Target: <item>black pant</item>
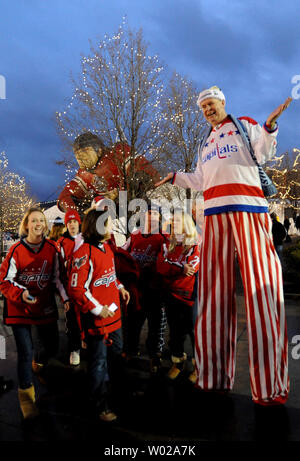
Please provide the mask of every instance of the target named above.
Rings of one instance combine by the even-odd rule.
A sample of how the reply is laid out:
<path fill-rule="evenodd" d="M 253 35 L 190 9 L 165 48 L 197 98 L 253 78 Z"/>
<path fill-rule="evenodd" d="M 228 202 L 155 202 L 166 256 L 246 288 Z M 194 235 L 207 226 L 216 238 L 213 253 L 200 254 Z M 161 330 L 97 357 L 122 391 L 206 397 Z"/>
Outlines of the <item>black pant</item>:
<path fill-rule="evenodd" d="M 76 316 L 74 305 L 70 302 L 70 309 L 65 314 L 65 320 L 66 332 L 68 339 L 68 351 L 70 352 L 78 350 L 81 348 L 81 342 L 80 331 Z"/>
<path fill-rule="evenodd" d="M 178 357 L 182 357 L 184 352 L 184 343 L 186 339 L 187 335 L 189 335 L 192 343 L 192 347 L 194 352 L 195 339 L 194 330 L 193 307 L 186 304 L 182 301 L 176 298 L 169 294 L 166 299 L 166 309 L 167 319 L 169 327 L 169 343 L 170 351 L 172 355 Z"/>
<path fill-rule="evenodd" d="M 125 351 L 130 355 L 134 355 L 139 351 L 140 336 L 143 325 L 146 319 L 148 320 L 148 333 L 146 343 L 146 347 L 150 357 L 154 357 L 158 354 L 162 352 L 164 344 L 164 336 L 166 327 L 165 310 L 160 296 L 161 295 L 155 292 L 148 292 L 143 294 L 141 302 L 142 309 L 135 312 L 128 312 L 128 315 L 125 321 Z"/>

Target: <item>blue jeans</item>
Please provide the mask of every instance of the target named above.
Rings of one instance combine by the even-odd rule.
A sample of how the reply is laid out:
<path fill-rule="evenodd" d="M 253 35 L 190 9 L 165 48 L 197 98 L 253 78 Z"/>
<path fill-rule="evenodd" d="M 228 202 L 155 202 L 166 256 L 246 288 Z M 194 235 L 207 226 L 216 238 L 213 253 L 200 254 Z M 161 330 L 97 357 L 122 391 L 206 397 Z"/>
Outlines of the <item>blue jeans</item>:
<path fill-rule="evenodd" d="M 281 264 L 282 262 L 282 257 L 283 249 L 283 245 L 275 245 L 275 249 L 279 257 Z"/>
<path fill-rule="evenodd" d="M 18 358 L 17 367 L 19 386 L 22 389 L 30 388 L 33 382 L 32 371 L 32 362 L 34 349 L 32 335 L 32 325 L 23 325 L 11 325 L 16 343 Z M 44 356 L 39 357 L 38 361 L 44 364 L 48 363 L 49 358 L 54 356 L 57 354 L 59 345 L 59 338 L 57 322 L 55 322 L 48 324 L 35 326 L 37 331 L 38 337 L 44 348 Z"/>
<path fill-rule="evenodd" d="M 123 345 L 121 329 L 115 331 L 110 333 L 108 337 L 112 342 L 111 346 L 103 342 L 103 335 L 87 335 L 86 339 L 88 360 L 88 390 L 91 403 L 101 410 L 107 408 L 107 396 L 108 392 L 107 379 L 108 376 L 112 386 L 113 387 L 121 383 L 122 356 L 121 356 Z"/>

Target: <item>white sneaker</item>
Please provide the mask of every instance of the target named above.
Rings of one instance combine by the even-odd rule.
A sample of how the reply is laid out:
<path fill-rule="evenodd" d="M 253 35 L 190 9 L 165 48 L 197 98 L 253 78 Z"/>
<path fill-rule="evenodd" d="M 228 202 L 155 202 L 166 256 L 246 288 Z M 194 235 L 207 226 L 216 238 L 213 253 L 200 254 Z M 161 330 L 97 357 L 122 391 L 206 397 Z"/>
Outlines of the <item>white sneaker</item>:
<path fill-rule="evenodd" d="M 70 365 L 71 365 L 75 366 L 80 364 L 80 350 L 75 350 L 77 351 L 72 351 L 70 354 Z"/>

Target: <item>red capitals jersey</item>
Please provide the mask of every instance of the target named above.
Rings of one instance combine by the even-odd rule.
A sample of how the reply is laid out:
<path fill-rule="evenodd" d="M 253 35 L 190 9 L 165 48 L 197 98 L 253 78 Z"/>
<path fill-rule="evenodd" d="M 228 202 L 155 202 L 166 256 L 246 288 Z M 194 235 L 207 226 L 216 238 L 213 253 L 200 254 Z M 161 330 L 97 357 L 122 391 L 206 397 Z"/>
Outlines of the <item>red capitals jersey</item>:
<path fill-rule="evenodd" d="M 72 257 L 75 244 L 75 239 L 68 235 L 64 235 L 58 239 L 57 244 L 60 250 L 61 255 L 63 259 L 65 262 L 71 259 Z"/>
<path fill-rule="evenodd" d="M 163 243 L 167 242 L 169 235 L 160 233 L 154 234 L 144 234 L 140 231 L 133 232 L 123 247 L 125 249 L 126 249 L 137 262 L 140 268 L 140 289 L 142 290 L 146 288 L 160 289 L 161 285 L 161 278 L 159 274 L 157 274 L 156 267 L 156 261 L 159 253 L 160 253 Z"/>
<path fill-rule="evenodd" d="M 49 240 L 44 239 L 38 252 L 33 251 L 23 238 L 18 243 L 14 244 L 10 249 L 8 254 L 2 264 L 0 270 L 0 289 L 6 299 L 4 310 L 4 322 L 6 325 L 17 324 L 43 324 L 51 322 L 57 319 L 57 308 L 55 300 L 55 289 L 58 289 L 63 301 L 67 301 L 68 297 L 64 288 L 60 275 L 60 267 L 59 254 L 54 243 Z M 22 295 L 25 290 L 28 290 L 30 295 L 36 298 L 36 303 L 32 304 L 25 303 L 22 299 Z"/>
<path fill-rule="evenodd" d="M 177 244 L 173 252 L 168 253 L 169 242 L 168 244 L 164 244 L 157 260 L 157 271 L 163 276 L 164 284 L 172 295 L 187 304 L 191 306 L 194 304 L 193 295 L 194 286 L 196 278 L 195 274 L 192 276 L 188 276 L 183 273 L 184 265 L 187 264 L 191 264 L 197 272 L 199 269 L 199 257 L 200 253 L 199 249 L 199 245 L 194 245 L 185 253 L 184 248 L 181 244 Z"/>
<path fill-rule="evenodd" d="M 75 239 L 70 236 L 68 232 L 67 232 L 57 241 L 57 245 L 59 249 L 64 265 L 64 275 L 67 279 L 68 278 L 70 270 L 71 259 L 72 259 L 74 249 L 75 245 Z"/>
<path fill-rule="evenodd" d="M 63 211 L 70 209 L 76 209 L 79 203 L 86 199 L 90 200 L 95 196 L 103 194 L 103 192 L 112 190 L 116 188 L 120 190 L 125 189 L 125 185 L 124 170 L 128 170 L 131 163 L 129 159 L 131 151 L 130 145 L 122 142 L 117 142 L 111 149 L 107 149 L 103 154 L 95 167 L 90 170 L 79 169 L 75 177 L 65 186 L 58 199 L 58 207 Z M 136 156 L 133 161 L 134 163 L 134 170 L 136 174 L 140 172 L 149 176 L 155 181 L 159 179 L 159 174 L 153 167 L 149 161 L 142 156 Z"/>
<path fill-rule="evenodd" d="M 82 333 L 82 339 L 86 333 L 93 335 L 101 334 L 106 336 L 109 333 L 118 329 L 121 327 L 121 315 L 119 290 L 122 286 L 117 279 L 115 271 L 114 256 L 112 251 L 108 243 L 99 243 L 98 246 L 86 243 L 83 243 L 73 254 L 69 279 L 68 292 L 72 301 L 76 304 L 77 315 L 80 325 Z M 110 306 L 114 302 L 117 307 L 114 317 L 101 318 L 101 310 L 104 305 Z"/>
<path fill-rule="evenodd" d="M 137 232 L 132 233 L 126 243 L 122 248 L 128 251 L 131 255 L 138 263 L 141 270 L 151 267 L 155 271 L 157 257 L 160 251 L 163 244 L 167 242 L 168 237 L 167 234 L 158 233 L 156 234 L 144 234 L 140 231 L 135 231 Z"/>

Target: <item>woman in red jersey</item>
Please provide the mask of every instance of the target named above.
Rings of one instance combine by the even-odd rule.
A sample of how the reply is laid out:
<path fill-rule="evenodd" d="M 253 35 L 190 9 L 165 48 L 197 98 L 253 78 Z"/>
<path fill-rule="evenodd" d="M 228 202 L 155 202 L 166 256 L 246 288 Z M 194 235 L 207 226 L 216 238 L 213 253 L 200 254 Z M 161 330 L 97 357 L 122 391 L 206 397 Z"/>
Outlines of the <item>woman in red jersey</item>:
<path fill-rule="evenodd" d="M 194 348 L 194 317 L 193 312 L 196 276 L 199 266 L 199 248 L 197 231 L 193 220 L 191 216 L 181 210 L 177 210 L 174 214 L 171 224 L 171 230 L 170 241 L 163 244 L 162 249 L 157 260 L 157 270 L 163 277 L 164 285 L 166 289 L 165 298 L 166 311 L 169 328 L 170 339 L 169 343 L 171 354 L 172 366 L 168 373 L 169 379 L 174 379 L 179 375 L 183 368 L 187 356 L 184 350 L 184 344 L 187 334 L 191 338 L 193 350 Z M 194 369 L 189 378 L 193 383 L 196 381 L 194 357 L 193 362 Z"/>
<path fill-rule="evenodd" d="M 108 242 L 111 232 L 111 220 L 104 217 L 106 211 L 99 211 L 93 209 L 85 216 L 82 226 L 82 235 L 85 241 L 73 252 L 72 263 L 69 278 L 69 294 L 76 308 L 83 339 L 87 345 L 89 394 L 90 402 L 95 409 L 99 412 L 99 416 L 102 421 L 112 421 L 117 418 L 116 414 L 109 408 L 107 383 L 106 379 L 108 374 L 113 387 L 118 377 L 122 351 L 120 296 L 127 305 L 129 301 L 129 294 L 117 279 L 115 271 L 114 255 Z"/>
<path fill-rule="evenodd" d="M 12 246 L 0 269 L 0 289 L 5 297 L 4 312 L 4 323 L 12 327 L 16 343 L 18 357 L 19 401 L 24 418 L 31 418 L 37 415 L 38 411 L 35 402 L 35 392 L 33 384 L 32 368 L 33 356 L 32 325 L 36 326 L 39 338 L 44 348 L 45 355 L 38 360 L 43 365 L 47 363 L 48 359 L 57 353 L 59 340 L 57 322 L 58 314 L 55 299 L 55 288 L 58 289 L 64 303 L 69 301 L 60 278 L 59 267 L 60 269 L 59 254 L 54 243 L 45 238 L 48 228 L 46 218 L 41 209 L 34 207 L 29 209 L 23 218 L 20 228 L 21 240 Z"/>
<path fill-rule="evenodd" d="M 140 230 L 133 231 L 125 244 L 122 248 L 128 251 L 132 257 L 138 264 L 140 275 L 137 286 L 139 294 L 140 309 L 129 313 L 127 320 L 127 340 L 125 346 L 125 351 L 128 358 L 139 354 L 140 337 L 143 325 L 146 319 L 148 323 L 148 332 L 146 342 L 146 346 L 150 359 L 150 369 L 151 373 L 157 373 L 161 366 L 162 359 L 161 359 L 164 343 L 164 338 L 166 323 L 165 309 L 162 300 L 162 277 L 157 273 L 156 266 L 157 257 L 163 245 L 168 239 L 168 235 L 161 232 L 161 210 L 159 206 L 153 203 L 148 203 L 148 209 L 142 217 L 143 223 Z"/>

